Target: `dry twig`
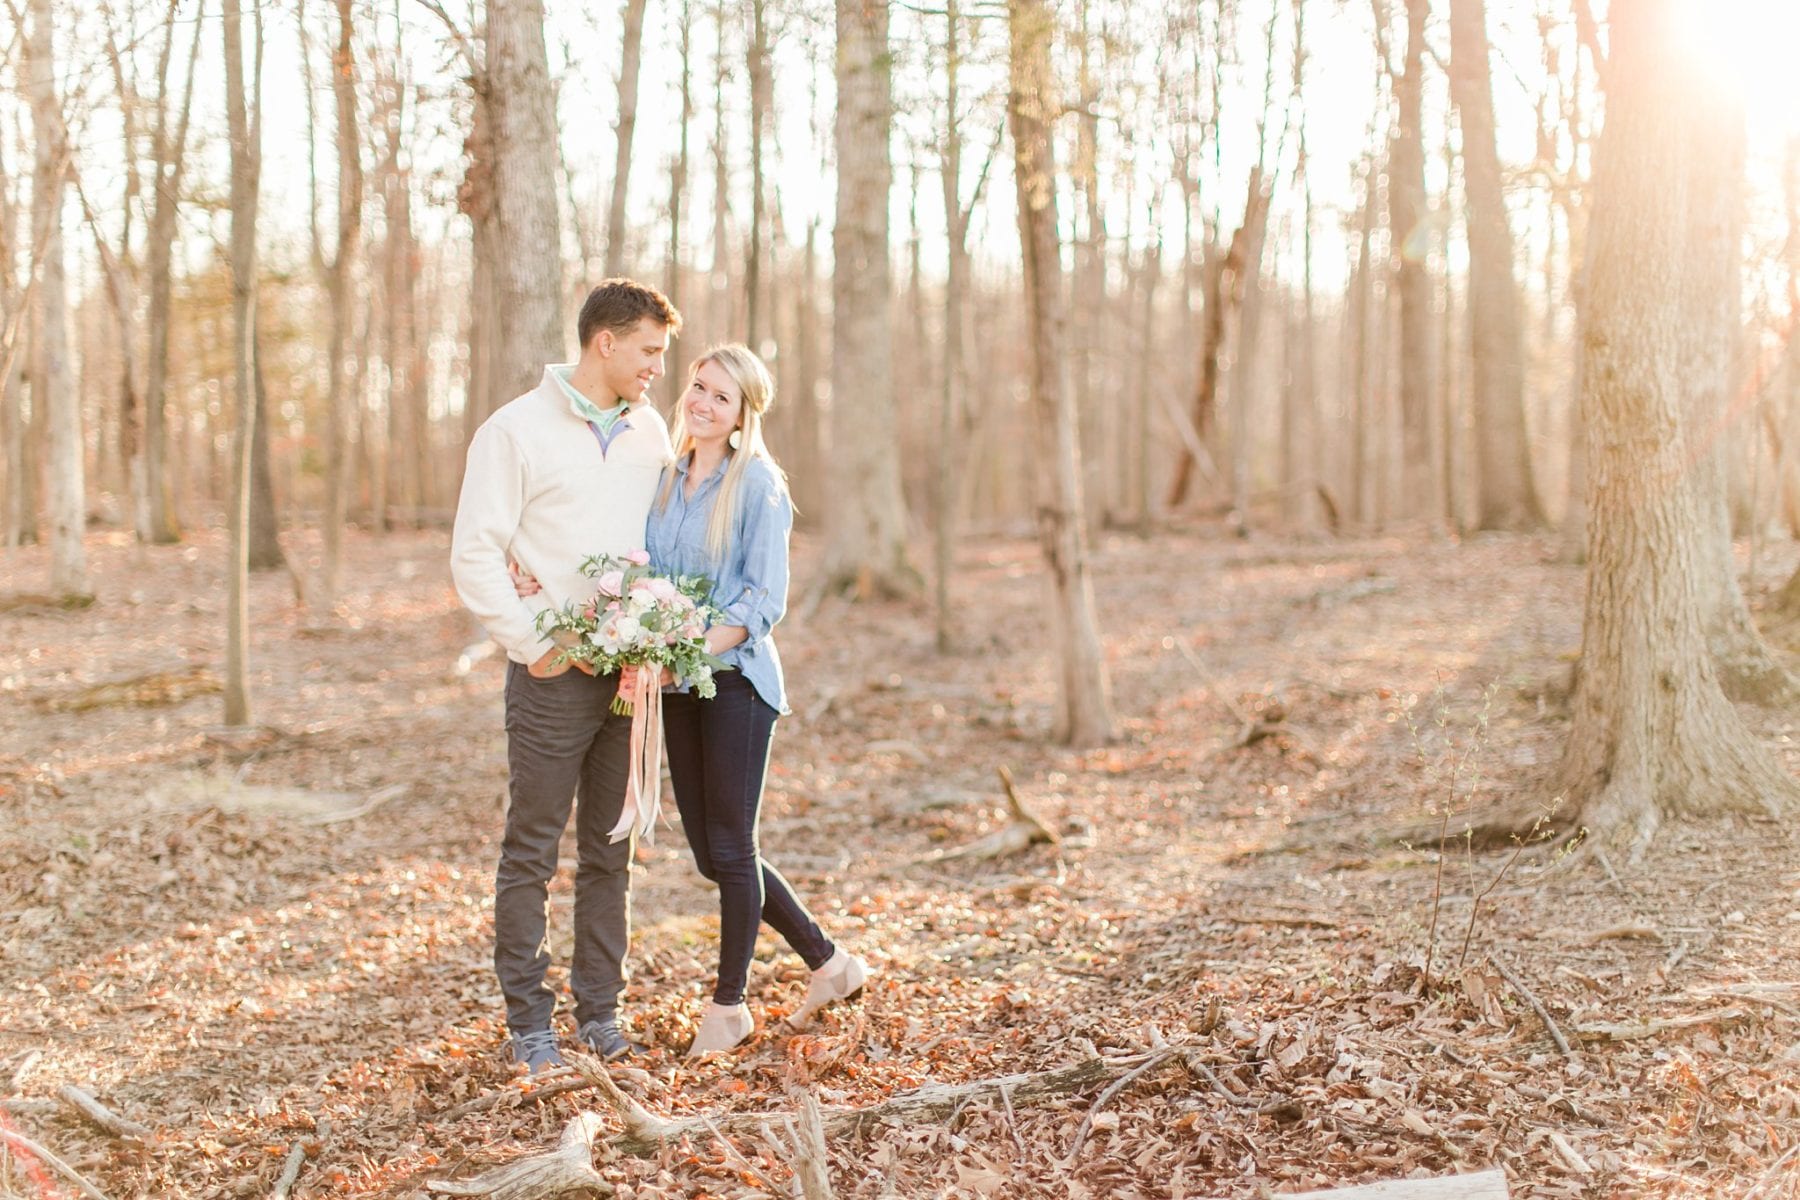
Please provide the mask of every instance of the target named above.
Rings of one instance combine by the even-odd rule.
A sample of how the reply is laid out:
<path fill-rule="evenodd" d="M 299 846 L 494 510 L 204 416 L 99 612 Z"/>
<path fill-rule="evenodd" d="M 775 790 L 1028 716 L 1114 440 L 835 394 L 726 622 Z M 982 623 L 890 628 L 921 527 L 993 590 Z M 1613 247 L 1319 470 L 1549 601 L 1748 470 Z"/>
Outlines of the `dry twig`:
<path fill-rule="evenodd" d="M 17 1152 L 22 1151 L 48 1164 L 91 1200 L 110 1200 L 107 1194 L 89 1181 L 58 1156 L 40 1144 L 25 1136 L 0 1127 L 0 1140 Z"/>
<path fill-rule="evenodd" d="M 115 1114 L 86 1092 L 72 1085 L 66 1085 L 58 1089 L 58 1096 L 100 1129 L 114 1137 L 151 1138 L 152 1132 L 148 1127 Z"/>
<path fill-rule="evenodd" d="M 1533 1010 L 1547 1030 L 1553 1042 L 1564 1057 L 1568 1057 L 1573 1053 L 1569 1043 L 1542 1003 L 1514 972 L 1490 955 L 1489 961 Z"/>

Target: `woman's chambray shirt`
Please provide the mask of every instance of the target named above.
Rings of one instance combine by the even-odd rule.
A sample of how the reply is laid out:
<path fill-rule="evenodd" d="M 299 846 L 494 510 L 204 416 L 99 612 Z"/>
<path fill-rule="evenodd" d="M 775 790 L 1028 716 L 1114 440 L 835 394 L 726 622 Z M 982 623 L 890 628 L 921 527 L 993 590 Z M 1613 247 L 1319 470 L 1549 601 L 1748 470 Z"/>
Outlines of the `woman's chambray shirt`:
<path fill-rule="evenodd" d="M 651 506 L 645 542 L 654 569 L 668 575 L 702 575 L 713 581 L 712 603 L 725 614 L 715 624 L 745 627 L 747 639 L 719 656 L 726 664 L 741 671 L 762 700 L 781 713 L 788 713 L 780 657 L 770 633 L 785 613 L 789 580 L 788 539 L 792 521 L 792 505 L 773 465 L 761 458 L 751 458 L 743 475 L 735 523 L 721 563 L 711 558 L 706 545 L 711 509 L 731 460 L 730 455 L 687 497 L 685 484 L 692 455 L 683 455 L 668 469 L 676 473 L 666 506 Z"/>

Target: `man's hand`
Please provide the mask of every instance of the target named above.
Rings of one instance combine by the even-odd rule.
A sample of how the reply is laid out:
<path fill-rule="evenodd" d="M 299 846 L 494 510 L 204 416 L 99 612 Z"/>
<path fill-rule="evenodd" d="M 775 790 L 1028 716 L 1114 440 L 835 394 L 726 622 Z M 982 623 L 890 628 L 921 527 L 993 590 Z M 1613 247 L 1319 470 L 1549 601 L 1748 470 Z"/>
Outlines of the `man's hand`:
<path fill-rule="evenodd" d="M 552 679 L 565 673 L 572 667 L 592 676 L 596 674 L 594 668 L 586 662 L 564 657 L 560 663 L 556 660 L 563 655 L 562 649 L 553 649 L 528 667 L 528 672 L 532 677 L 540 679 Z"/>
<path fill-rule="evenodd" d="M 528 671 L 533 678 L 548 679 L 557 677 L 569 670 L 573 661 L 563 657 L 561 649 L 553 649 L 544 654 L 539 660 L 529 666 Z M 558 662 L 559 657 L 562 661 Z"/>

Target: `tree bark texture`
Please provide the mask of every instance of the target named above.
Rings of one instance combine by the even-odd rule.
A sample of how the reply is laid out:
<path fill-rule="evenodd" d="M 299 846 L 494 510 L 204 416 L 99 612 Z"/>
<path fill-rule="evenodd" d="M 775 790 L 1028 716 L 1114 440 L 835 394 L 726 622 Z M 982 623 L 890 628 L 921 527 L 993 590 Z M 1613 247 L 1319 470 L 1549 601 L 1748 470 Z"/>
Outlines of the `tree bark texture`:
<path fill-rule="evenodd" d="M 542 0 L 487 0 L 487 106 L 491 121 L 491 143 L 498 238 L 495 253 L 499 314 L 495 381 L 497 405 L 526 392 L 538 384 L 544 364 L 564 358 L 560 224 L 557 205 L 557 134 L 553 96 L 544 39 L 545 16 Z"/>
<path fill-rule="evenodd" d="M 1435 528 L 1442 522 L 1443 510 L 1430 434 L 1436 379 L 1437 341 L 1434 328 L 1433 291 L 1428 262 L 1433 234 L 1427 208 L 1424 171 L 1423 114 L 1425 27 L 1429 11 L 1429 0 L 1406 0 L 1407 38 L 1404 73 L 1393 79 L 1397 117 L 1390 153 L 1388 195 L 1394 286 L 1399 308 L 1399 395 L 1402 450 L 1400 489 L 1403 518 L 1423 521 Z"/>
<path fill-rule="evenodd" d="M 80 394 L 70 367 L 67 293 L 62 212 L 71 155 L 60 100 L 56 93 L 51 0 L 31 0 L 26 50 L 27 78 L 35 146 L 32 216 L 33 247 L 41 247 L 37 302 L 39 336 L 34 345 L 36 368 L 30 377 L 34 424 L 41 414 L 46 426 L 47 509 L 51 563 L 50 590 L 59 596 L 82 596 L 90 593 L 83 536 L 85 531 L 85 469 Z"/>
<path fill-rule="evenodd" d="M 0 390 L 0 440 L 4 447 L 4 481 L 0 488 L 0 543 L 9 549 L 18 546 L 25 537 L 31 493 L 27 485 L 26 450 L 28 444 L 24 405 L 26 355 L 18 353 L 25 334 L 24 309 L 27 300 L 26 289 L 15 286 L 18 234 L 18 197 L 3 154 L 0 150 L 0 306 L 7 315 L 0 328 Z"/>
<path fill-rule="evenodd" d="M 665 294 L 677 310 L 686 299 L 682 286 L 684 269 L 683 218 L 690 166 L 690 128 L 694 113 L 692 93 L 692 45 L 693 23 L 692 0 L 682 0 L 679 21 L 679 125 L 677 153 L 670 175 L 667 265 L 665 273 Z M 685 388 L 685 356 L 682 339 L 678 337 L 672 341 L 667 356 L 667 375 L 666 394 L 670 405 L 677 403 Z"/>
<path fill-rule="evenodd" d="M 1522 306 L 1513 260 L 1513 240 L 1507 215 L 1496 142 L 1484 0 L 1452 0 L 1450 6 L 1452 59 L 1449 72 L 1453 99 L 1462 131 L 1466 216 L 1470 258 L 1468 296 L 1473 365 L 1472 402 L 1477 452 L 1478 499 L 1476 527 L 1486 530 L 1535 530 L 1546 524 L 1534 482 L 1524 411 L 1524 344 Z"/>
<path fill-rule="evenodd" d="M 836 0 L 838 102 L 834 132 L 838 169 L 833 251 L 832 398 L 830 471 L 833 502 L 827 514 L 826 586 L 862 597 L 914 595 L 923 583 L 906 554 L 906 511 L 900 483 L 899 436 L 892 370 L 891 285 L 888 202 L 891 184 L 892 70 L 887 6 L 875 0 Z"/>
<path fill-rule="evenodd" d="M 251 701 L 248 683 L 248 563 L 254 429 L 257 408 L 254 380 L 257 261 L 255 234 L 259 202 L 260 168 L 260 89 L 262 38 L 260 17 L 256 19 L 253 82 L 255 98 L 247 100 L 239 0 L 223 0 L 222 36 L 226 70 L 226 96 L 230 152 L 230 221 L 229 258 L 231 277 L 234 393 L 238 418 L 232 459 L 228 578 L 226 666 L 224 684 L 224 724 L 236 727 L 251 723 Z M 253 117 L 248 108 L 252 102 L 257 108 Z"/>
<path fill-rule="evenodd" d="M 1608 118 L 1597 152 L 1581 395 L 1587 422 L 1589 544 L 1582 655 L 1561 779 L 1571 811 L 1558 814 L 1640 855 L 1665 816 L 1739 810 L 1787 812 L 1796 797 L 1795 784 L 1751 735 L 1723 693 L 1707 646 L 1699 581 L 1708 517 L 1692 467 L 1697 446 L 1685 404 L 1689 259 L 1683 250 L 1699 191 L 1717 182 L 1697 177 L 1685 131 L 1699 85 L 1679 37 L 1678 0 L 1642 0 L 1614 11 Z"/>
<path fill-rule="evenodd" d="M 623 275 L 627 267 L 627 234 L 626 211 L 638 98 L 638 84 L 644 21 L 647 0 L 625 0 L 623 8 L 624 23 L 618 91 L 619 112 L 616 125 L 615 164 L 607 221 L 605 271 L 608 277 Z M 685 17 L 683 35 L 687 35 Z"/>
<path fill-rule="evenodd" d="M 1033 443 L 1035 507 L 1050 596 L 1051 635 L 1059 665 L 1059 703 L 1052 734 L 1065 745 L 1094 746 L 1109 740 L 1114 732 L 1107 675 L 1095 612 L 1083 514 L 1077 415 L 1064 376 L 1066 337 L 1051 128 L 1056 101 L 1050 59 L 1053 28 L 1051 11 L 1043 0 L 1009 0 L 1008 15 L 1010 38 L 1009 122 L 1013 138 L 1020 241 L 1023 253 Z"/>

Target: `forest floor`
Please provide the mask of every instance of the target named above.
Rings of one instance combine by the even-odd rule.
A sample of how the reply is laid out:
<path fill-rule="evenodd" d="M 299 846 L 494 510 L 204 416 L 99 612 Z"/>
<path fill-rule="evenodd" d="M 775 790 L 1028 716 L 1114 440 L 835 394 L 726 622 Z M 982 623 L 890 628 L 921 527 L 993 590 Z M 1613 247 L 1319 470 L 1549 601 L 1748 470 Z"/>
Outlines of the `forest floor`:
<path fill-rule="evenodd" d="M 1784 948 L 1800 923 L 1800 862 L 1789 826 L 1752 820 L 1667 828 L 1638 865 L 1539 843 L 1488 852 L 1405 829 L 1545 793 L 1566 730 L 1565 687 L 1579 642 L 1580 574 L 1530 538 L 1447 543 L 1234 541 L 1200 529 L 1097 539 L 1095 586 L 1122 736 L 1106 749 L 1072 753 L 1047 743 L 1054 685 L 1031 543 L 973 540 L 960 552 L 958 656 L 937 656 L 925 608 L 827 601 L 781 626 L 795 712 L 778 730 L 763 843 L 833 935 L 872 961 L 871 986 L 798 1037 L 777 1030 L 805 987 L 802 963 L 766 935 L 751 976 L 751 1004 L 764 1030 L 743 1054 L 694 1064 L 680 1057 L 712 974 L 716 905 L 671 827 L 640 851 L 628 1020 L 654 1050 L 612 1076 L 651 1112 L 714 1122 L 643 1156 L 612 1143 L 620 1121 L 591 1087 L 538 1096 L 509 1069 L 491 954 L 491 879 L 504 812 L 500 658 L 456 666 L 472 630 L 447 582 L 443 534 L 350 537 L 344 599 L 330 624 L 309 623 L 280 574 L 253 581 L 255 736 L 219 729 L 225 603 L 219 535 L 145 553 L 115 532 L 89 538 L 98 603 L 73 612 L 18 602 L 48 580 L 41 550 L 0 559 L 0 1131 L 29 1137 L 113 1197 L 267 1197 L 299 1145 L 297 1196 L 404 1197 L 550 1145 L 577 1110 L 605 1114 L 594 1166 L 625 1198 L 790 1195 L 793 1154 L 731 1115 L 795 1112 L 808 1089 L 830 1110 L 874 1105 L 916 1089 L 1088 1064 L 1120 1089 L 1096 1081 L 1045 1095 L 1024 1079 L 916 1123 L 870 1123 L 829 1141 L 830 1175 L 839 1197 L 1242 1197 L 1502 1167 L 1516 1197 L 1800 1196 L 1800 967 Z M 1005 824 L 999 766 L 1062 839 L 992 861 L 931 857 Z M 24 1153 L 0 1156 L 0 1195 L 76 1195 L 50 1167 Z M 149 1131 L 113 1137 L 55 1099 L 70 1084 Z M 566 984 L 572 837 L 553 894 L 554 980 Z M 1746 718 L 1800 770 L 1794 714 L 1746 708 Z M 1763 553 L 1763 584 L 1784 578 L 1793 549 Z M 814 547 L 799 538 L 796 582 L 805 588 Z"/>

